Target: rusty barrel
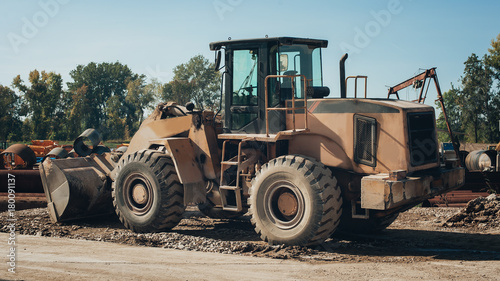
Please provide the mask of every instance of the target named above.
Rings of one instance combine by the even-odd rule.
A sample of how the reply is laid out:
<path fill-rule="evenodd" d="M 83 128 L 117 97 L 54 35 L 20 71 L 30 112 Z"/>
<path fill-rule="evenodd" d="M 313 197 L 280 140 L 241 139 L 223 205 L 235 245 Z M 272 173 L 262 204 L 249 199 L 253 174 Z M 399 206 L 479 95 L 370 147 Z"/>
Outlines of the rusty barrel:
<path fill-rule="evenodd" d="M 109 174 L 114 167 L 109 154 L 99 155 L 94 154 L 87 157 L 63 159 L 53 159 L 47 158 L 40 166 L 40 175 L 47 200 L 47 206 L 52 221 L 56 222 L 109 214 L 113 212 Z"/>
<path fill-rule="evenodd" d="M 465 165 L 469 171 L 483 171 L 488 168 L 496 166 L 496 161 L 497 151 L 491 150 L 477 150 L 470 152 L 467 156 L 465 160 Z"/>

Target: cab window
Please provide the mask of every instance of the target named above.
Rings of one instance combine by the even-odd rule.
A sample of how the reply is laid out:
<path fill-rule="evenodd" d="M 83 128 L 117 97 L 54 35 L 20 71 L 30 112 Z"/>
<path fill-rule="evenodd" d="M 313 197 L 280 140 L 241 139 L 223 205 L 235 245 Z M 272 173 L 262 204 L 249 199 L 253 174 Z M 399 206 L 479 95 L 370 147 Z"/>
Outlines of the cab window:
<path fill-rule="evenodd" d="M 306 78 L 308 87 L 318 87 L 322 86 L 322 82 L 321 49 L 305 45 L 294 45 L 290 46 L 280 46 L 279 50 L 276 54 L 275 60 L 277 61 L 276 66 L 276 74 L 289 76 L 296 75 L 304 75 Z M 293 86 L 296 99 L 297 98 L 304 98 L 305 95 L 303 87 L 303 82 L 300 77 L 297 77 L 293 80 L 287 77 L 277 79 L 280 86 L 280 101 L 291 99 Z"/>
<path fill-rule="evenodd" d="M 257 118 L 257 113 L 245 112 L 244 108 L 240 107 L 251 106 L 258 106 L 258 49 L 233 50 L 233 68 L 232 83 L 233 89 L 231 102 L 231 106 L 239 107 L 241 110 L 235 109 L 232 113 L 232 117 L 231 128 L 236 130 L 240 129 Z"/>

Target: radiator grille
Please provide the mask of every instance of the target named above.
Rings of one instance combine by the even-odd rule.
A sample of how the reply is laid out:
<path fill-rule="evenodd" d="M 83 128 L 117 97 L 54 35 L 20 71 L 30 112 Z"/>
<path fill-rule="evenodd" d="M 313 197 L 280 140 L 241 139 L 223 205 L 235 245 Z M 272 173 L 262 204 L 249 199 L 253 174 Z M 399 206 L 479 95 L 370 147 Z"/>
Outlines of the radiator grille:
<path fill-rule="evenodd" d="M 355 115 L 355 134 L 354 138 L 355 148 L 354 146 L 355 161 L 359 163 L 371 166 L 376 166 L 376 119 L 362 116 Z"/>
<path fill-rule="evenodd" d="M 412 166 L 418 166 L 437 161 L 437 151 L 434 116 L 433 112 L 425 112 L 423 113 L 408 113 L 408 122 L 410 153 L 411 162 Z"/>

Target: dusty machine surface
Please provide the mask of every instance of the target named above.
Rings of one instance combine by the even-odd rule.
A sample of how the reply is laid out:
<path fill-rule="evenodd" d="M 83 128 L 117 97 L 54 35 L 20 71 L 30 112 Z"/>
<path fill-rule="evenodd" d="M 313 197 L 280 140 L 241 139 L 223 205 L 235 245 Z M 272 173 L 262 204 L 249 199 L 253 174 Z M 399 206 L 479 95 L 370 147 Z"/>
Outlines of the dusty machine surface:
<path fill-rule="evenodd" d="M 256 232 L 269 244 L 304 245 L 320 244 L 339 228 L 347 231 L 374 232 L 383 229 L 395 220 L 398 214 L 433 196 L 464 185 L 464 169 L 455 165 L 440 168 L 434 110 L 431 106 L 395 99 L 373 99 L 365 98 L 347 98 L 346 81 L 350 78 L 359 79 L 367 76 L 345 77 L 344 64 L 347 54 L 341 60 L 341 98 L 326 98 L 331 90 L 323 86 L 321 49 L 328 46 L 325 40 L 280 37 L 216 42 L 210 44 L 211 50 L 216 51 L 216 68 L 224 60 L 221 94 L 225 104 L 220 117 L 210 111 L 197 111 L 190 103 L 185 107 L 172 103 L 160 104 L 149 118 L 145 120 L 124 153 L 105 153 L 99 156 L 70 159 L 45 160 L 40 170 L 52 220 L 59 221 L 106 213 L 112 207 L 124 225 L 137 232 L 155 232 L 171 229 L 178 223 L 187 204 L 194 203 L 209 217 L 232 218 L 249 213 Z"/>

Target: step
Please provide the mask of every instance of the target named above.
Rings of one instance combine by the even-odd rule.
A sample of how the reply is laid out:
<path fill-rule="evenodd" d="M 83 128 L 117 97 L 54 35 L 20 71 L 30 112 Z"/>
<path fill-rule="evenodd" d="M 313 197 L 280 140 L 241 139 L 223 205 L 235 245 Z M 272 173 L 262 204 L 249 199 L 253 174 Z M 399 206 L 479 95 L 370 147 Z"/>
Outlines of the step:
<path fill-rule="evenodd" d="M 224 206 L 223 209 L 225 211 L 227 211 L 238 212 L 242 210 L 239 210 L 237 206 Z"/>
<path fill-rule="evenodd" d="M 240 189 L 236 186 L 229 186 L 223 185 L 218 187 L 220 188 L 218 189 L 223 190 L 229 190 L 236 191 Z"/>
<path fill-rule="evenodd" d="M 236 161 L 221 161 L 221 164 L 230 165 L 234 165 L 234 166 L 238 165 L 238 162 Z"/>

